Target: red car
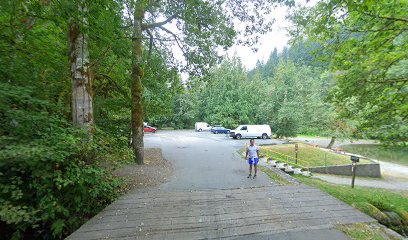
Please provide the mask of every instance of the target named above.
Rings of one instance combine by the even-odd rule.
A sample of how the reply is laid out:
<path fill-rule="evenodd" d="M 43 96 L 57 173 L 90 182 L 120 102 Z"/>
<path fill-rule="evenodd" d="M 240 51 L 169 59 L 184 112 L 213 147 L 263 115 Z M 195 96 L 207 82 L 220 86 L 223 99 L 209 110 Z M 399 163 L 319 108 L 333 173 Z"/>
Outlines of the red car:
<path fill-rule="evenodd" d="M 146 125 L 148 126 L 144 126 L 144 132 L 150 132 L 155 133 L 157 130 L 157 128 L 153 127 Z"/>

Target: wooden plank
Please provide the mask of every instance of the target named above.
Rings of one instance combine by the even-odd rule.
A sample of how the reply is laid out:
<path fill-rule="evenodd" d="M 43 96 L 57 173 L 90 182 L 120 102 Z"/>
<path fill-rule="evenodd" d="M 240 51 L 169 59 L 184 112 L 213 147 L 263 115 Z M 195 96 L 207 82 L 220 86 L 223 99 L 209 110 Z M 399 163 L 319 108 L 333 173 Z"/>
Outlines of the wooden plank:
<path fill-rule="evenodd" d="M 153 196 L 149 199 L 128 199 L 118 200 L 117 203 L 120 204 L 143 203 L 150 204 L 158 204 L 162 203 L 163 204 L 178 203 L 184 201 L 190 201 L 221 200 L 228 199 L 232 200 L 237 199 L 242 199 L 255 196 L 259 198 L 268 198 L 268 197 L 280 199 L 282 198 L 291 197 L 317 195 L 328 195 L 318 190 L 312 190 L 314 191 L 290 192 L 282 192 L 278 193 L 264 192 L 250 192 L 239 194 L 240 193 L 230 194 L 226 193 L 222 195 L 213 195 L 207 194 L 192 196 L 188 193 L 187 193 L 182 196 L 177 197 L 171 196 L 166 196 L 162 198 L 158 198 L 157 196 Z"/>
<path fill-rule="evenodd" d="M 173 225 L 182 223 L 197 222 L 210 222 L 215 221 L 217 217 L 224 220 L 233 219 L 238 219 L 242 216 L 247 216 L 248 214 L 252 218 L 258 216 L 279 216 L 290 217 L 291 215 L 312 213 L 314 214 L 318 211 L 322 211 L 322 208 L 311 207 L 305 208 L 299 210 L 295 212 L 290 209 L 268 209 L 252 210 L 240 211 L 216 214 L 199 215 L 179 216 L 176 215 L 172 216 L 165 216 L 161 217 L 157 215 L 153 217 L 149 215 L 145 216 L 144 215 L 142 220 L 139 215 L 118 216 L 109 218 L 110 219 L 105 218 L 103 221 L 95 222 L 94 221 L 93 225 L 99 224 L 100 225 L 108 225 L 114 223 L 119 223 L 134 224 L 136 227 L 142 224 L 151 226 L 154 225 L 172 224 Z M 347 208 L 340 206 L 331 206 L 330 210 L 324 211 L 318 216 L 323 217 L 334 215 L 333 211 L 334 212 L 343 211 L 350 211 L 355 212 L 354 209 Z"/>
<path fill-rule="evenodd" d="M 281 195 L 283 196 L 273 195 L 274 196 L 261 194 L 253 195 L 243 195 L 239 197 L 234 197 L 227 195 L 222 198 L 218 198 L 204 197 L 201 199 L 188 199 L 173 201 L 169 197 L 161 201 L 154 200 L 150 201 L 131 201 L 127 202 L 119 201 L 116 204 L 114 208 L 121 207 L 127 208 L 133 206 L 141 207 L 156 206 L 171 206 L 184 205 L 187 203 L 193 202 L 197 205 L 201 203 L 212 202 L 224 202 L 226 203 L 238 201 L 244 201 L 249 199 L 254 200 L 268 200 L 269 198 L 273 200 L 285 200 L 297 201 L 297 199 L 301 199 L 298 201 L 302 201 L 304 197 L 310 198 L 311 197 L 318 198 L 323 197 L 330 198 L 334 198 L 324 193 L 320 192 L 314 193 L 302 193 L 290 195 Z M 113 207 L 106 209 L 112 209 Z"/>
<path fill-rule="evenodd" d="M 120 228 L 127 228 L 142 227 L 146 229 L 168 231 L 167 228 L 176 229 L 187 229 L 201 227 L 210 227 L 215 225 L 213 224 L 232 224 L 230 225 L 248 223 L 259 222 L 276 220 L 276 222 L 287 221 L 295 221 L 299 215 L 303 217 L 314 217 L 317 219 L 323 219 L 340 216 L 355 216 L 355 210 L 353 209 L 340 208 L 330 211 L 319 212 L 321 213 L 317 215 L 315 209 L 309 209 L 309 211 L 297 212 L 296 213 L 283 211 L 274 213 L 267 211 L 246 212 L 240 213 L 231 213 L 220 215 L 197 216 L 193 216 L 181 218 L 165 218 L 161 219 L 157 218 L 153 219 L 136 219 L 124 221 L 102 222 L 98 224 L 93 224 L 92 227 L 87 229 L 87 231 L 92 231 L 111 230 L 120 226 Z"/>
<path fill-rule="evenodd" d="M 326 201 L 323 199 L 318 204 L 314 201 L 306 201 L 300 202 L 295 205 L 285 205 L 281 203 L 272 203 L 268 204 L 266 203 L 262 205 L 254 207 L 249 207 L 245 204 L 240 206 L 236 205 L 230 206 L 199 206 L 201 207 L 193 206 L 191 207 L 194 208 L 194 212 L 204 215 L 217 214 L 235 212 L 240 212 L 248 210 L 252 211 L 257 210 L 257 211 L 261 210 L 270 209 L 274 210 L 279 209 L 284 209 L 287 211 L 294 211 L 305 208 L 318 206 L 322 210 L 327 210 L 336 206 L 346 207 L 351 208 L 351 207 L 339 203 L 331 199 Z M 149 208 L 144 209 L 144 211 L 131 211 L 135 209 L 129 209 L 128 211 L 112 212 L 107 212 L 104 216 L 108 217 L 116 216 L 120 218 L 125 216 L 134 215 L 139 215 L 143 214 L 147 217 L 148 216 L 152 216 L 163 217 L 170 216 L 191 215 L 192 209 L 187 207 L 182 209 L 174 209 L 170 211 L 154 211 Z"/>
<path fill-rule="evenodd" d="M 191 205 L 195 206 L 197 209 L 204 208 L 208 206 L 219 207 L 223 207 L 238 206 L 244 205 L 250 207 L 256 207 L 257 205 L 266 203 L 280 205 L 284 204 L 285 206 L 298 205 L 307 202 L 330 201 L 337 201 L 331 197 L 322 195 L 320 196 L 306 197 L 302 197 L 287 199 L 259 198 L 249 199 L 236 199 L 234 200 L 228 199 L 225 201 L 191 201 L 183 202 L 179 204 L 164 204 L 160 205 L 146 204 L 121 204 L 112 208 L 105 210 L 114 212 L 121 211 L 127 211 L 133 209 L 138 210 L 138 212 L 143 212 L 155 210 L 161 211 L 161 212 L 174 210 L 179 209 L 185 209 L 186 206 Z"/>
<path fill-rule="evenodd" d="M 151 199 L 151 197 L 156 197 L 159 199 L 170 196 L 175 197 L 179 196 L 183 197 L 187 194 L 191 196 L 197 195 L 200 196 L 207 194 L 214 196 L 218 195 L 233 194 L 244 194 L 248 192 L 269 192 L 273 193 L 294 192 L 306 192 L 311 190 L 314 191 L 320 191 L 319 189 L 307 185 L 289 186 L 283 186 L 271 186 L 259 187 L 247 188 L 227 189 L 205 190 L 183 191 L 161 192 L 146 191 L 130 194 L 125 195 L 119 199 Z"/>
<path fill-rule="evenodd" d="M 129 194 L 114 203 L 71 235 L 68 239 L 100 239 L 104 238 L 143 239 L 191 239 L 214 238 L 226 238 L 238 236 L 281 231 L 305 227 L 313 227 L 332 226 L 337 223 L 367 222 L 373 220 L 355 209 L 323 192 L 316 188 L 299 185 L 295 186 L 286 186 L 240 189 L 208 190 L 189 192 L 146 192 L 138 194 Z"/>
<path fill-rule="evenodd" d="M 75 235 L 72 239 L 88 239 L 115 238 L 130 236 L 142 236 L 140 237 L 150 236 L 155 239 L 159 239 L 164 236 L 168 239 L 200 239 L 201 237 L 208 238 L 214 238 L 236 236 L 259 233 L 270 232 L 277 232 L 281 230 L 295 229 L 301 227 L 324 226 L 328 225 L 349 223 L 350 221 L 359 222 L 368 220 L 355 219 L 359 215 L 351 215 L 343 216 L 339 215 L 334 218 L 317 218 L 316 216 L 296 218 L 296 217 L 290 220 L 286 219 L 280 220 L 273 220 L 267 219 L 263 221 L 245 222 L 241 222 L 241 224 L 225 224 L 219 223 L 203 227 L 192 227 L 188 228 L 179 226 L 171 228 L 156 230 L 149 229 L 145 226 L 137 227 L 133 226 L 126 228 L 116 228 L 87 232 L 81 232 L 81 238 L 75 238 Z"/>

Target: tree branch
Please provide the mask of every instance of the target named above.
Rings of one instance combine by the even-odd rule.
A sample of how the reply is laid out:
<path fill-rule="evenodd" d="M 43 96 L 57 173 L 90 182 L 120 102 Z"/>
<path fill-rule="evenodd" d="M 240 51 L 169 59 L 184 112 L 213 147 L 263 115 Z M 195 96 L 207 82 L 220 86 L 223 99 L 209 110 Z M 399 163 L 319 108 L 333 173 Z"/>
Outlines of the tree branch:
<path fill-rule="evenodd" d="M 147 62 L 150 63 L 151 56 L 153 43 L 154 36 L 153 35 L 148 28 L 147 30 L 146 30 L 149 35 L 150 39 L 149 40 L 149 49 L 148 53 Z"/>
<path fill-rule="evenodd" d="M 152 23 L 148 24 L 144 24 L 142 25 L 142 29 L 145 30 L 154 28 L 162 26 L 170 22 L 177 17 L 177 15 L 173 15 L 171 16 L 167 19 L 161 22 Z"/>
<path fill-rule="evenodd" d="M 130 11 L 131 9 L 129 5 L 128 1 L 125 1 L 127 13 L 128 14 L 128 18 L 129 18 L 131 23 L 130 26 L 132 27 L 134 26 L 134 22 L 132 18 L 133 15 L 132 15 Z"/>
<path fill-rule="evenodd" d="M 380 16 L 366 12 L 363 13 L 369 16 L 377 18 L 390 20 L 395 21 L 397 21 L 408 22 L 408 19 L 403 18 L 399 18 L 386 16 Z"/>
<path fill-rule="evenodd" d="M 392 23 L 393 22 L 389 22 L 383 26 L 379 29 L 360 29 L 354 28 L 356 29 L 348 28 L 346 26 L 346 30 L 350 32 L 378 32 L 394 30 L 401 30 L 399 29 L 388 29 L 388 28 Z"/>
<path fill-rule="evenodd" d="M 186 54 L 182 46 L 181 45 L 179 37 L 174 33 L 166 28 L 162 26 L 158 26 L 159 28 L 173 36 L 173 37 L 176 42 L 178 46 L 185 56 L 186 56 Z"/>
<path fill-rule="evenodd" d="M 174 39 L 166 38 L 168 39 L 164 38 L 161 38 L 153 37 L 154 41 L 155 40 L 166 42 L 174 41 Z M 137 38 L 132 37 L 128 36 L 130 37 L 118 37 L 114 38 L 117 40 L 122 39 L 129 39 L 133 40 Z M 139 39 L 146 40 L 150 40 L 150 37 L 146 38 L 148 37 L 144 37 Z"/>
<path fill-rule="evenodd" d="M 368 83 L 393 83 L 404 82 L 408 82 L 408 78 L 401 78 L 399 79 L 386 79 L 382 81 L 365 81 Z"/>
<path fill-rule="evenodd" d="M 162 26 L 158 26 L 158 28 L 164 31 L 173 36 L 174 39 L 179 48 L 182 52 L 184 57 L 187 62 L 187 66 L 189 65 L 193 66 L 195 72 L 199 73 L 199 70 L 195 64 L 191 64 L 187 56 L 189 55 L 185 52 L 185 50 L 182 45 L 181 40 L 176 34 L 166 28 Z"/>
<path fill-rule="evenodd" d="M 103 51 L 101 55 L 94 60 L 94 61 L 90 63 L 90 66 L 94 67 L 94 66 L 98 65 L 101 60 L 106 57 L 108 52 L 111 48 L 111 46 L 108 46 L 105 51 Z"/>
<path fill-rule="evenodd" d="M 130 99 L 130 98 L 129 94 L 118 85 L 116 81 L 115 81 L 107 74 L 102 73 L 98 73 L 95 75 L 95 79 L 99 79 L 97 78 L 102 77 L 108 80 L 108 82 L 112 84 L 118 91 L 120 93 L 126 98 Z"/>

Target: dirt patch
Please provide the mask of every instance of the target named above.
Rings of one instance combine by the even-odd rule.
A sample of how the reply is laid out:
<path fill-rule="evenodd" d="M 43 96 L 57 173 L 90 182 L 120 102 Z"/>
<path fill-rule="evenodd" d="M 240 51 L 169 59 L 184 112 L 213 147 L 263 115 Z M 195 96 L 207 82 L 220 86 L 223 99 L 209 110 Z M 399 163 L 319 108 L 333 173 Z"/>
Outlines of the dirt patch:
<path fill-rule="evenodd" d="M 127 182 L 127 186 L 126 189 L 127 191 L 135 189 L 145 188 L 159 185 L 159 184 L 167 182 L 173 173 L 173 168 L 170 162 L 164 158 L 162 154 L 161 149 L 155 148 L 150 148 L 144 150 L 144 165 L 138 165 L 135 163 L 123 166 L 113 172 L 116 176 L 125 177 Z"/>

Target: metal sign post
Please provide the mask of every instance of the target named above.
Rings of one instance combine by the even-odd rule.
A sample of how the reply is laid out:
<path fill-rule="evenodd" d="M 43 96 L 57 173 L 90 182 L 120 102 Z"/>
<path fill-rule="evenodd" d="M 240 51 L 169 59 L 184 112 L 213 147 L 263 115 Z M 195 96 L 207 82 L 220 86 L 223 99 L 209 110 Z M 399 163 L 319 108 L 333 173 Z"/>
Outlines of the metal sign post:
<path fill-rule="evenodd" d="M 352 178 L 351 187 L 354 188 L 355 179 L 356 171 L 357 162 L 359 162 L 359 157 L 355 156 L 351 156 L 352 166 Z"/>
<path fill-rule="evenodd" d="M 296 155 L 295 160 L 296 165 L 298 162 L 298 145 L 296 142 L 295 147 L 295 157 Z"/>

